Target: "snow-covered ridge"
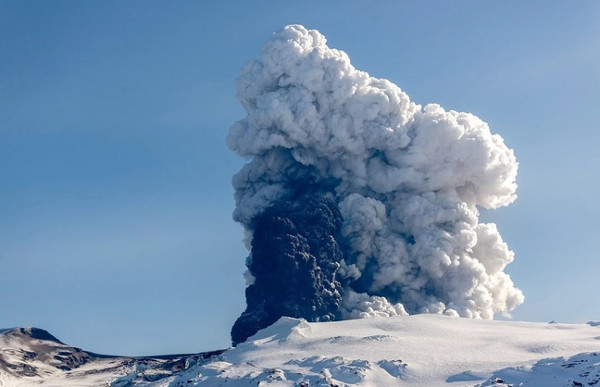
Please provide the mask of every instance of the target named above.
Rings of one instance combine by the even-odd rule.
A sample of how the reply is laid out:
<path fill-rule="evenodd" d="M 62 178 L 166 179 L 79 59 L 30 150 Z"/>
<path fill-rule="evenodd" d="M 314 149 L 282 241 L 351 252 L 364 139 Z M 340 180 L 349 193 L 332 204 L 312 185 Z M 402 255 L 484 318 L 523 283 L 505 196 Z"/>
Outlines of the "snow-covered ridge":
<path fill-rule="evenodd" d="M 8 386 L 26 385 L 83 386 L 263 386 L 482 386 L 592 386 L 600 383 L 600 324 L 593 322 L 585 324 L 573 324 L 475 320 L 426 314 L 420 315 L 315 323 L 289 318 L 283 318 L 236 347 L 218 353 L 182 356 L 176 359 L 142 358 L 92 357 L 87 361 L 69 370 L 58 370 L 50 365 L 40 365 L 41 349 L 57 353 L 72 348 L 55 342 L 35 339 L 17 341 L 5 332 L 0 334 L 2 364 L 13 364 L 0 369 L 0 384 Z M 14 376 L 13 367 L 19 364 L 38 368 L 37 376 Z M 37 358 L 24 359 L 23 354 L 38 344 Z"/>
<path fill-rule="evenodd" d="M 222 351 L 209 352 L 191 355 L 172 355 L 148 357 L 123 357 L 97 354 L 64 344 L 44 329 L 26 328 L 0 329 L 0 386 L 31 386 L 35 385 L 54 386 L 109 386 L 116 387 L 130 385 L 129 381 L 135 379 L 140 382 L 149 382 L 163 379 L 213 355 L 221 353 Z"/>

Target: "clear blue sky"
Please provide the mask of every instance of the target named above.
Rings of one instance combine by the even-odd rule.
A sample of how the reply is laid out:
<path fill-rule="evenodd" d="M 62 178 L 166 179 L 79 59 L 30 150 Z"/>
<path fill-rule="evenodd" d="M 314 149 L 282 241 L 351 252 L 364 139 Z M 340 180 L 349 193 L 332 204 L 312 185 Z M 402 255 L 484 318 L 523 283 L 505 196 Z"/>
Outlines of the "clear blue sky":
<path fill-rule="evenodd" d="M 599 274 L 600 206 L 600 116 L 600 1 L 527 1 L 247 1 L 0 1 L 0 327 L 37 326 L 48 330 L 65 342 L 96 352 L 116 354 L 150 354 L 203 351 L 229 346 L 229 329 L 244 307 L 244 257 L 241 227 L 230 220 L 234 204 L 230 179 L 244 162 L 225 147 L 228 128 L 245 114 L 234 97 L 234 80 L 244 62 L 256 57 L 272 32 L 294 22 L 322 31 L 331 46 L 347 51 L 355 67 L 398 84 L 416 103 L 438 103 L 447 108 L 477 114 L 514 149 L 520 163 L 518 200 L 507 208 L 483 213 L 484 221 L 494 221 L 517 258 L 507 269 L 527 299 L 512 315 L 518 320 L 580 322 L 600 318 Z"/>

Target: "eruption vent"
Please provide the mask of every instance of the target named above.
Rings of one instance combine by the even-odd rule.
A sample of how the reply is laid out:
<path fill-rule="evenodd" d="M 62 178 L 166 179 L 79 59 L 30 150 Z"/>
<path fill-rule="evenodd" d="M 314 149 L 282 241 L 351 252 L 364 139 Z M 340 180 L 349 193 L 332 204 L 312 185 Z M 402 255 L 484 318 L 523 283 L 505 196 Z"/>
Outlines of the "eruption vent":
<path fill-rule="evenodd" d="M 435 103 L 422 107 L 412 102 L 400 88 L 387 80 L 374 78 L 352 66 L 346 53 L 328 47 L 323 34 L 294 24 L 274 34 L 263 50 L 260 59 L 245 65 L 236 83 L 237 97 L 249 115 L 231 127 L 227 143 L 232 150 L 251 160 L 233 177 L 236 203 L 234 219 L 243 224 L 248 233 L 247 308 L 231 330 L 234 345 L 285 315 L 314 321 L 421 313 L 443 313 L 456 316 L 491 319 L 497 313 L 507 313 L 525 300 L 503 269 L 514 258 L 493 224 L 478 223 L 478 207 L 492 209 L 507 205 L 515 200 L 517 164 L 513 151 L 506 147 L 500 135 L 491 134 L 487 124 L 472 114 L 447 111 Z"/>

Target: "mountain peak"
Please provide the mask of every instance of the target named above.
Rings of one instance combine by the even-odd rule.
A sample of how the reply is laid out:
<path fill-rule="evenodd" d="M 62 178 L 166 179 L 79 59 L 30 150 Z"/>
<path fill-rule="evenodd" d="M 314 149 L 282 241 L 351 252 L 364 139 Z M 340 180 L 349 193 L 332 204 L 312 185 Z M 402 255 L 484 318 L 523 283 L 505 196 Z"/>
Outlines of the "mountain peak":
<path fill-rule="evenodd" d="M 60 344 L 64 344 L 54 336 L 47 331 L 39 328 L 33 327 L 17 327 L 19 328 L 5 329 L 0 330 L 0 334 L 27 338 L 40 340 L 45 341 L 51 341 Z"/>

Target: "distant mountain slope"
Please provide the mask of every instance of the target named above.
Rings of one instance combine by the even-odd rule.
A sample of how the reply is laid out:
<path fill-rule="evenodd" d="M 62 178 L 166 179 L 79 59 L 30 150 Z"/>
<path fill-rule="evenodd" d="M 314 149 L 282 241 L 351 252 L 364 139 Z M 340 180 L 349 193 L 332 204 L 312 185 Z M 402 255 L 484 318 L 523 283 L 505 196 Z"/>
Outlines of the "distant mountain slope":
<path fill-rule="evenodd" d="M 56 386 L 114 386 L 127 385 L 115 381 L 127 378 L 134 373 L 136 379 L 141 382 L 156 381 L 170 376 L 203 359 L 223 351 L 190 355 L 173 355 L 153 357 L 122 357 L 96 354 L 74 347 L 68 346 L 46 331 L 36 328 L 0 329 L 0 386 L 29 386 L 33 385 Z"/>
<path fill-rule="evenodd" d="M 284 318 L 253 336 L 248 341 L 228 350 L 202 354 L 145 358 L 101 357 L 63 344 L 45 331 L 29 334 L 21 329 L 0 331 L 1 360 L 0 385 L 7 386 L 41 385 L 46 386 L 111 386 L 116 387 L 139 386 L 169 387 L 192 386 L 353 386 L 541 386 L 600 386 L 600 327 L 598 323 L 578 324 L 538 323 L 463 319 L 428 314 L 399 317 L 378 318 L 321 323 L 308 323 L 299 319 Z"/>

